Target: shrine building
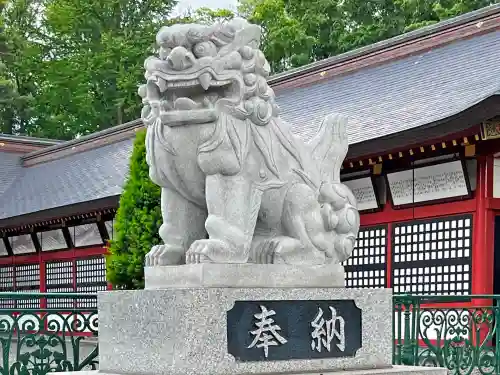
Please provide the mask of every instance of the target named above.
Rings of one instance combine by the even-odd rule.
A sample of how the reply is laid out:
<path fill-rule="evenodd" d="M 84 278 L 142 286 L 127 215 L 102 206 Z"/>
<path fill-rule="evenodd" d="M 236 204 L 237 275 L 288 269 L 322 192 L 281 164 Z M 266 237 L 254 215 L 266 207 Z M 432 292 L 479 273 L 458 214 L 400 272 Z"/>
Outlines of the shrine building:
<path fill-rule="evenodd" d="M 395 293 L 464 295 L 500 293 L 500 234 L 500 191 L 500 4 L 489 7 L 350 52 L 271 77 L 269 81 L 276 93 L 283 118 L 291 124 L 293 132 L 306 140 L 314 134 L 323 116 L 334 111 L 349 116 L 348 132 L 350 148 L 342 170 L 342 179 L 355 193 L 361 212 L 361 230 L 354 254 L 346 263 L 346 287 L 393 287 Z M 126 177 L 135 132 L 144 125 L 138 120 L 70 141 L 62 142 L 15 136 L 0 136 L 0 290 L 26 292 L 94 292 L 109 288 L 105 274 L 106 241 L 113 238 L 113 220 Z M 25 307 L 37 307 L 37 300 L 23 302 Z M 54 308 L 64 302 L 52 301 Z"/>

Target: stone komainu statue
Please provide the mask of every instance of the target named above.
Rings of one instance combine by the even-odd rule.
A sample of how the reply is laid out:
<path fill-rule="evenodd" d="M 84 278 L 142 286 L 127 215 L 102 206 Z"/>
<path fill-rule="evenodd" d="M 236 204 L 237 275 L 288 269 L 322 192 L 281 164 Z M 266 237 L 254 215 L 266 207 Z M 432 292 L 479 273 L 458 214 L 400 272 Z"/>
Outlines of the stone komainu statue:
<path fill-rule="evenodd" d="M 146 266 L 209 262 L 220 263 L 279 263 L 307 265 L 338 264 L 351 255 L 359 228 L 359 217 L 354 196 L 346 186 L 340 183 L 340 168 L 347 152 L 346 119 L 339 115 L 330 115 L 324 119 L 317 135 L 306 144 L 295 137 L 280 118 L 273 91 L 266 82 L 271 68 L 259 48 L 261 29 L 240 18 L 226 23 L 211 26 L 185 24 L 162 28 L 157 35 L 160 57 L 150 57 L 145 61 L 146 83 L 138 89 L 143 101 L 142 119 L 147 126 L 146 150 L 151 179 L 162 188 L 161 205 L 163 220 L 159 233 L 165 244 L 154 247 L 146 257 Z"/>

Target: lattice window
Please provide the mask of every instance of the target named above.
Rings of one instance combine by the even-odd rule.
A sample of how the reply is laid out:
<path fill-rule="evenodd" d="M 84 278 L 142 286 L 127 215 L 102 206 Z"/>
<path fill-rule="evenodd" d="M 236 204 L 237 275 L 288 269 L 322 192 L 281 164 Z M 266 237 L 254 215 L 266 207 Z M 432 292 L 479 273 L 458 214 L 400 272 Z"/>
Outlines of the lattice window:
<path fill-rule="evenodd" d="M 361 228 L 359 232 L 357 241 L 351 257 L 344 263 L 346 278 L 346 287 L 351 288 L 385 288 L 387 284 L 386 271 L 386 263 L 387 243 L 386 241 L 387 229 L 386 225 L 374 226 Z"/>
<path fill-rule="evenodd" d="M 99 257 L 95 257 L 76 260 L 76 291 L 79 293 L 95 293 L 99 291 L 103 291 L 107 289 L 105 257 L 101 256 Z M 88 300 L 82 300 L 78 302 L 79 307 L 96 308 L 96 299 L 90 299 Z"/>
<path fill-rule="evenodd" d="M 71 233 L 73 237 L 73 241 L 76 247 L 81 247 L 95 245 L 102 245 L 103 241 L 96 223 L 91 223 L 77 226 L 70 228 Z"/>
<path fill-rule="evenodd" d="M 15 277 L 16 291 L 23 293 L 35 293 L 40 291 L 40 268 L 39 264 L 28 264 L 24 265 L 19 265 L 15 266 Z M 39 299 L 27 299 L 23 300 L 17 300 L 17 308 L 40 308 L 40 303 Z"/>
<path fill-rule="evenodd" d="M 56 230 L 51 230 L 39 233 L 38 234 L 42 250 L 43 251 L 48 251 L 66 249 L 67 245 L 62 229 L 54 229 Z"/>
<path fill-rule="evenodd" d="M 14 278 L 14 266 L 0 266 L 0 291 L 5 292 L 11 292 L 15 291 Z M 15 308 L 15 300 L 0 299 L 0 308 Z"/>
<path fill-rule="evenodd" d="M 3 292 L 7 292 L 14 291 L 14 267 L 12 266 L 1 266 L 0 269 L 0 290 Z"/>
<path fill-rule="evenodd" d="M 55 262 L 50 262 L 46 263 L 46 284 L 47 292 L 56 293 L 69 293 L 74 292 L 73 275 L 73 261 L 59 261 Z M 61 298 L 53 299 L 51 298 L 47 300 L 47 308 L 74 308 L 73 300 Z"/>
<path fill-rule="evenodd" d="M 472 240 L 472 215 L 462 215 L 428 220 L 408 222 L 394 225 L 393 230 L 393 287 L 395 293 L 430 294 L 434 293 L 439 294 L 466 295 L 471 292 Z"/>

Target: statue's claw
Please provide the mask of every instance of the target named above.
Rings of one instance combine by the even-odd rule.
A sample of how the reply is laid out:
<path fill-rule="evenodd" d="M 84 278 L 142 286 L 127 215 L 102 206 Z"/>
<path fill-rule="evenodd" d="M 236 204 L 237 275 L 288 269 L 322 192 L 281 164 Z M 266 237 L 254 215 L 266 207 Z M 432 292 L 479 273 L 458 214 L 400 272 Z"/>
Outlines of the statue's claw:
<path fill-rule="evenodd" d="M 156 245 L 146 254 L 145 259 L 145 266 L 148 267 L 158 266 L 175 265 L 181 264 L 182 252 L 183 251 L 168 245 Z"/>
<path fill-rule="evenodd" d="M 212 239 L 204 239 L 193 242 L 186 254 L 186 264 L 209 263 L 213 261 L 213 259 L 217 257 L 217 255 L 223 254 L 228 252 L 228 247 L 223 241 Z"/>
<path fill-rule="evenodd" d="M 156 255 L 157 251 L 158 252 L 161 245 L 155 245 L 157 246 L 153 246 L 150 251 L 146 254 L 145 259 L 145 266 L 148 267 L 154 266 L 154 259 Z"/>

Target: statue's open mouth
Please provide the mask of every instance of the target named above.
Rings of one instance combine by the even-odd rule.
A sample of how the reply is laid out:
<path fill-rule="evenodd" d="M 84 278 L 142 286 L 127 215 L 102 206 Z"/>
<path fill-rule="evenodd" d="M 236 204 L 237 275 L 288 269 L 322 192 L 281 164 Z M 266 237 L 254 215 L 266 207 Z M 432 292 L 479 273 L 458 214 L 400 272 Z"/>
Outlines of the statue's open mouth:
<path fill-rule="evenodd" d="M 179 111 L 206 108 L 211 108 L 219 98 L 224 96 L 226 89 L 228 89 L 231 84 L 231 80 L 225 80 L 219 81 L 213 80 L 206 82 L 202 82 L 198 79 L 193 80 L 168 82 L 167 85 L 166 97 L 168 105 L 170 105 L 170 110 L 175 110 Z"/>
<path fill-rule="evenodd" d="M 215 108 L 217 101 L 222 98 L 229 98 L 234 96 L 237 91 L 237 83 L 233 80 L 227 79 L 221 80 L 215 79 L 211 73 L 205 72 L 195 79 L 183 80 L 177 80 L 173 77 L 173 79 L 166 81 L 166 87 L 163 95 L 162 108 L 162 123 L 172 126 L 180 125 L 189 122 L 202 123 L 214 121 L 217 119 Z"/>

